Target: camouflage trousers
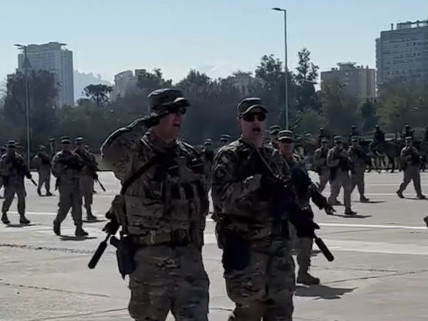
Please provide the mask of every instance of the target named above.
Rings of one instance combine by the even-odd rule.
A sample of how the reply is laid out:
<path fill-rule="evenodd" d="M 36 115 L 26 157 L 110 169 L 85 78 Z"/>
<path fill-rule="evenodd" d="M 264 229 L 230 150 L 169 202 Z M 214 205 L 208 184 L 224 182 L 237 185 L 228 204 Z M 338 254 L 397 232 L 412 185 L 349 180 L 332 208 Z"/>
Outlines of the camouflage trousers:
<path fill-rule="evenodd" d="M 403 172 L 403 182 L 401 183 L 398 192 L 403 192 L 406 188 L 409 183 L 413 180 L 413 182 L 414 188 L 418 196 L 422 195 L 421 185 L 419 168 L 417 166 L 411 165 L 405 168 Z"/>
<path fill-rule="evenodd" d="M 87 211 L 91 211 L 91 206 L 93 202 L 93 201 L 94 179 L 90 176 L 85 175 L 80 177 L 80 187 L 81 193 L 83 197 L 83 204 L 85 208 Z"/>
<path fill-rule="evenodd" d="M 291 321 L 293 312 L 293 296 L 295 289 L 295 276 L 294 271 L 295 267 L 294 262 L 291 256 L 288 241 L 283 239 L 277 240 L 261 240 L 251 243 L 250 260 L 247 266 L 242 270 L 234 270 L 226 272 L 224 274 L 228 296 L 235 304 L 235 308 L 232 315 L 228 320 L 233 321 L 277 321 Z"/>
<path fill-rule="evenodd" d="M 177 321 L 208 321 L 209 295 L 209 281 L 203 265 L 201 250 L 194 245 L 173 248 L 165 245 L 145 246 L 138 250 L 135 257 L 137 268 L 130 276 L 129 287 L 131 291 L 131 296 L 128 308 L 130 314 L 133 319 L 139 321 L 165 321 L 170 310 Z"/>
<path fill-rule="evenodd" d="M 78 181 L 74 182 L 76 183 L 70 184 L 60 183 L 59 188 L 59 195 L 58 212 L 56 217 L 56 221 L 60 223 L 65 219 L 71 207 L 71 213 L 74 223 L 76 227 L 82 226 L 82 198 Z"/>
<path fill-rule="evenodd" d="M 295 249 L 296 253 L 296 258 L 299 268 L 298 273 L 303 273 L 308 272 L 311 265 L 311 260 L 313 244 L 313 238 L 303 237 L 305 238 L 298 237 L 295 227 L 291 223 L 289 226 L 291 247 Z"/>
<path fill-rule="evenodd" d="M 21 216 L 25 215 L 26 203 L 26 192 L 25 188 L 24 183 L 20 184 L 16 184 L 10 183 L 5 186 L 4 196 L 4 200 L 2 206 L 2 213 L 7 213 L 9 210 L 13 200 L 13 199 L 16 193 L 17 196 L 17 208 L 18 212 Z"/>
<path fill-rule="evenodd" d="M 351 194 L 355 187 L 357 186 L 360 196 L 362 199 L 365 195 L 365 185 L 364 181 L 365 167 L 357 166 L 356 165 L 355 170 L 355 171 L 351 173 Z"/>
<path fill-rule="evenodd" d="M 329 204 L 334 204 L 337 199 L 338 194 L 339 195 L 341 187 L 343 187 L 344 193 L 344 201 L 345 211 L 350 210 L 351 208 L 351 180 L 348 172 L 340 169 L 338 169 L 336 175 L 335 179 L 331 182 L 331 193 L 328 199 Z"/>
<path fill-rule="evenodd" d="M 38 174 L 39 174 L 38 184 L 37 189 L 40 192 L 44 184 L 45 189 L 48 194 L 50 191 L 50 185 L 51 171 L 49 170 L 39 170 Z"/>
<path fill-rule="evenodd" d="M 327 167 L 321 167 L 319 175 L 319 186 L 318 190 L 321 194 L 325 188 L 327 184 L 330 179 L 330 169 Z"/>

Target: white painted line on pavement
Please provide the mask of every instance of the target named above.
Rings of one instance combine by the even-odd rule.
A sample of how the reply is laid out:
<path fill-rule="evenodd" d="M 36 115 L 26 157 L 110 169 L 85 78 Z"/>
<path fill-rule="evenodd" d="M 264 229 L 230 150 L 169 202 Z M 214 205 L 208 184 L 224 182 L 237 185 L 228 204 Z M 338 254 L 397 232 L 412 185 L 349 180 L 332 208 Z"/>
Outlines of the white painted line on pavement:
<path fill-rule="evenodd" d="M 398 229 L 419 230 L 428 230 L 426 226 L 413 226 L 393 225 L 380 225 L 372 224 L 374 225 L 368 224 L 356 224 L 336 223 L 317 223 L 321 226 L 332 227 L 343 227 L 362 228 L 366 228 L 387 229 Z"/>

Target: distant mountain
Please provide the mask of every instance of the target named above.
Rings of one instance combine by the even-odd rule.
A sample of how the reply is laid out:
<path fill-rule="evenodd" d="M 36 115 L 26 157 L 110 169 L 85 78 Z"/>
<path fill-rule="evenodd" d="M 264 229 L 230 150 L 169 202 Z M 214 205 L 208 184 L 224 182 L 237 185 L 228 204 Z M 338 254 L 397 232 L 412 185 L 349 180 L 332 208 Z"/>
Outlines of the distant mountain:
<path fill-rule="evenodd" d="M 109 81 L 103 80 L 100 75 L 95 75 L 92 73 L 86 73 L 75 70 L 74 73 L 74 98 L 76 102 L 79 99 L 84 97 L 83 91 L 85 87 L 91 84 L 101 84 L 112 85 Z"/>

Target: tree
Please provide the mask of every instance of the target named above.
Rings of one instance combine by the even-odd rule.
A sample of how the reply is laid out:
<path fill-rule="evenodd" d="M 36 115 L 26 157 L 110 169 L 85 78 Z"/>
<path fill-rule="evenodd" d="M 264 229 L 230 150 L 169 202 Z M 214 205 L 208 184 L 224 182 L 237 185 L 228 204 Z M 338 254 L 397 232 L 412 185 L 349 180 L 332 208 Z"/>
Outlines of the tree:
<path fill-rule="evenodd" d="M 165 80 L 161 71 L 161 69 L 155 68 L 153 72 L 149 72 L 145 69 L 143 69 L 136 71 L 137 81 L 137 86 L 144 91 L 145 94 L 147 95 L 154 90 L 161 88 L 172 87 L 172 80 Z"/>
<path fill-rule="evenodd" d="M 378 105 L 375 101 L 367 100 L 360 106 L 359 110 L 362 120 L 362 124 L 361 129 L 363 133 L 366 133 L 372 131 L 375 125 L 378 124 L 379 118 L 377 114 L 377 109 Z"/>
<path fill-rule="evenodd" d="M 310 60 L 310 52 L 307 48 L 303 48 L 298 54 L 299 60 L 299 64 L 296 69 L 297 73 L 295 77 L 297 88 L 296 102 L 296 106 L 297 110 L 302 111 L 309 109 L 319 110 L 321 106 L 321 103 L 315 89 L 315 84 L 317 83 L 318 75 L 318 71 L 319 67 L 313 64 Z"/>
<path fill-rule="evenodd" d="M 84 95 L 94 101 L 97 107 L 104 107 L 105 105 L 109 100 L 109 94 L 114 89 L 110 86 L 102 84 L 93 84 L 89 85 L 84 88 Z"/>

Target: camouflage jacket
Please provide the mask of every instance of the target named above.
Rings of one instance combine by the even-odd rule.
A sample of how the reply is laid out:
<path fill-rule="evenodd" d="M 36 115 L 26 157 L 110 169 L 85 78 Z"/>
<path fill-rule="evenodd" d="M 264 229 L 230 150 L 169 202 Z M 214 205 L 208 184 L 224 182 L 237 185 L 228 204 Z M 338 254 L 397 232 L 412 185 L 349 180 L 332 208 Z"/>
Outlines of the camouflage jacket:
<path fill-rule="evenodd" d="M 24 184 L 24 177 L 30 175 L 28 168 L 24 161 L 23 157 L 19 153 L 13 152 L 15 153 L 7 153 L 1 157 L 0 164 L 0 171 L 2 176 L 6 178 L 7 184 L 11 184 L 22 185 Z"/>
<path fill-rule="evenodd" d="M 348 165 L 352 162 L 349 158 L 348 152 L 344 149 L 339 150 L 336 146 L 332 148 L 328 151 L 327 158 L 327 166 L 331 168 L 333 168 L 337 167 L 343 169 L 344 169 L 345 165 Z M 343 164 L 346 163 L 348 164 Z"/>
<path fill-rule="evenodd" d="M 361 146 L 353 147 L 355 146 L 350 146 L 348 150 L 348 154 L 355 167 L 359 167 L 359 168 L 363 167 L 365 168 L 367 163 L 367 159 L 368 157 L 365 152 Z"/>
<path fill-rule="evenodd" d="M 212 193 L 213 202 L 219 218 L 227 220 L 229 228 L 236 230 L 246 235 L 252 239 L 256 239 L 266 237 L 272 234 L 272 225 L 273 219 L 271 215 L 273 200 L 269 195 L 269 191 L 261 191 L 261 176 L 266 175 L 257 153 L 260 153 L 266 163 L 280 179 L 289 180 L 290 176 L 289 169 L 286 163 L 277 150 L 267 145 L 257 150 L 253 145 L 250 145 L 241 138 L 220 149 L 215 158 L 213 166 Z"/>
<path fill-rule="evenodd" d="M 40 172 L 50 172 L 52 164 L 51 166 L 52 159 L 47 153 L 43 152 L 39 152 L 33 159 L 33 164 L 36 169 Z"/>
<path fill-rule="evenodd" d="M 98 169 L 98 164 L 96 161 L 94 156 L 90 153 L 82 149 L 81 149 L 76 148 L 73 152 L 78 155 L 79 155 L 83 162 L 83 166 L 80 173 L 83 176 L 89 176 L 93 177 L 95 176 Z"/>
<path fill-rule="evenodd" d="M 405 166 L 416 166 L 420 164 L 420 156 L 418 150 L 413 146 L 406 146 L 401 150 L 400 157 Z"/>
<path fill-rule="evenodd" d="M 54 157 L 52 161 L 52 171 L 53 175 L 59 179 L 59 184 L 74 184 L 79 183 L 79 179 L 83 165 L 82 161 L 78 155 L 71 151 L 59 151 Z"/>
<path fill-rule="evenodd" d="M 327 157 L 328 149 L 326 148 L 319 148 L 317 149 L 316 150 L 314 156 L 315 167 L 319 169 L 324 168 L 322 167 L 327 167 Z"/>
<path fill-rule="evenodd" d="M 170 144 L 165 144 L 159 139 L 138 120 L 125 128 L 119 129 L 108 138 L 101 147 L 102 157 L 106 162 L 110 164 L 115 175 L 123 184 L 127 180 L 144 165 L 156 157 L 156 163 L 140 176 L 126 191 L 124 197 L 125 201 L 127 225 L 126 229 L 129 234 L 142 236 L 166 234 L 178 230 L 185 230 L 192 233 L 196 230 L 202 231 L 205 227 L 205 220 L 208 213 L 209 205 L 204 172 L 204 164 L 198 152 L 191 146 L 178 140 Z"/>

